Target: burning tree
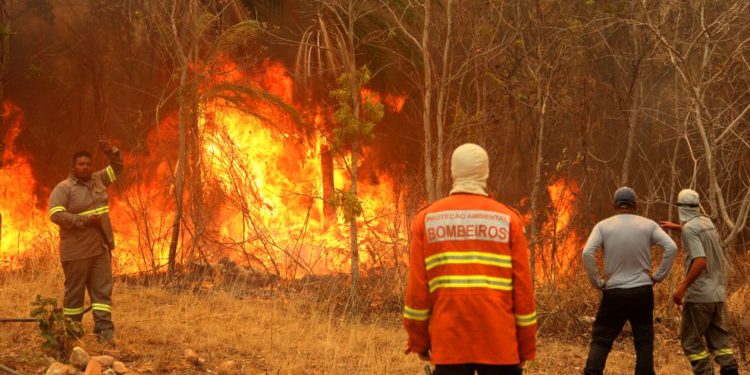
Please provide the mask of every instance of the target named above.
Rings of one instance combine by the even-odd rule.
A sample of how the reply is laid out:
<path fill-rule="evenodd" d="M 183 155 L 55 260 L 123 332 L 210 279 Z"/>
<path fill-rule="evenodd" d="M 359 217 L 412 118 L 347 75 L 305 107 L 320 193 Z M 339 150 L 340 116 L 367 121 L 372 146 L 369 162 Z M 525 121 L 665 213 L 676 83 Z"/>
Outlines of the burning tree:
<path fill-rule="evenodd" d="M 120 258 L 130 257 L 128 270 L 146 265 L 154 272 L 166 262 L 172 274 L 180 260 L 206 262 L 224 256 L 284 277 L 297 277 L 314 273 L 337 271 L 349 263 L 351 253 L 338 229 L 349 224 L 323 215 L 319 210 L 325 198 L 334 197 L 319 193 L 321 180 L 334 190 L 334 173 L 337 185 L 356 175 L 363 148 L 372 137 L 372 127 L 384 114 L 378 93 L 362 98 L 361 90 L 370 75 L 364 71 L 347 81 L 344 91 L 357 93 L 347 101 L 353 119 L 359 119 L 367 132 L 360 139 L 350 133 L 352 123 L 343 118 L 335 136 L 332 110 L 304 107 L 294 100 L 293 80 L 284 64 L 267 59 L 256 60 L 252 49 L 245 48 L 261 25 L 246 19 L 237 2 L 210 3 L 185 1 L 169 2 L 136 2 L 129 14 L 137 35 L 150 37 L 145 42 L 163 58 L 166 81 L 156 103 L 155 126 L 144 143 L 147 150 L 131 154 L 132 175 L 114 201 L 113 219 L 120 230 Z M 369 228 L 368 237 L 377 239 L 389 224 L 380 218 L 389 206 L 390 189 L 363 185 L 354 178 L 355 198 L 367 220 L 353 225 Z M 320 161 L 325 158 L 323 145 L 337 145 L 337 160 L 321 178 Z M 298 113 L 314 114 L 308 123 L 302 121 Z M 382 186 L 391 186 L 385 175 Z M 400 111 L 402 99 L 393 104 Z M 351 82 L 358 87 L 351 92 Z M 338 197 L 352 197 L 348 192 Z M 348 176 L 339 175 L 345 168 Z M 335 185 L 342 192 L 345 186 Z"/>
<path fill-rule="evenodd" d="M 112 217 L 119 235 L 115 260 L 128 270 L 153 270 L 195 260 L 202 262 L 226 256 L 280 276 L 295 277 L 321 272 L 351 272 L 354 287 L 365 267 L 383 259 L 383 244 L 391 239 L 397 264 L 406 230 L 385 213 L 394 195 L 403 197 L 409 213 L 441 195 L 447 181 L 447 152 L 466 140 L 484 145 L 491 157 L 490 191 L 500 200 L 528 212 L 539 275 L 551 276 L 578 258 L 562 256 L 569 233 L 582 233 L 610 209 L 611 193 L 618 184 L 629 183 L 643 198 L 644 215 L 657 218 L 668 215 L 678 187 L 691 186 L 702 192 L 727 244 L 747 244 L 750 193 L 748 179 L 748 81 L 747 2 L 668 1 L 662 4 L 579 2 L 470 2 L 442 1 L 322 0 L 299 2 L 185 0 L 67 3 L 52 0 L 4 4 L 49 4 L 59 23 L 42 22 L 37 12 L 10 12 L 16 34 L 9 38 L 14 53 L 3 88 L 9 103 L 0 134 L 3 159 L 0 172 L 2 205 L 2 252 L 7 256 L 33 248 L 24 238 L 45 232 L 44 197 L 52 184 L 65 176 L 70 148 L 85 148 L 104 122 L 131 163 L 112 199 Z M 561 178 L 576 200 L 567 215 L 566 193 L 551 194 Z M 388 98 L 394 92 L 408 105 L 397 119 Z M 367 117 L 368 106 L 382 101 L 386 116 Z M 338 217 L 330 202 L 337 200 L 344 209 Z M 374 78 L 367 83 L 362 66 L 368 66 Z M 275 13 L 263 19 L 264 5 Z M 39 42 L 55 48 L 40 51 Z M 395 228 L 383 236 L 384 226 Z"/>
<path fill-rule="evenodd" d="M 354 72 L 343 74 L 338 80 L 340 88 L 330 93 L 338 101 L 338 107 L 334 115 L 339 126 L 334 130 L 334 146 L 337 151 L 350 154 L 350 161 L 347 166 L 350 174 L 350 187 L 348 192 L 339 192 L 338 203 L 343 209 L 344 215 L 350 227 L 352 295 L 356 295 L 359 276 L 359 252 L 357 230 L 357 217 L 361 215 L 362 209 L 357 193 L 358 166 L 363 147 L 372 141 L 376 124 L 382 119 L 384 109 L 382 104 L 369 98 L 361 98 L 361 90 L 370 79 L 370 71 L 364 67 Z"/>
<path fill-rule="evenodd" d="M 357 194 L 358 165 L 362 148 L 374 137 L 373 128 L 383 117 L 383 106 L 377 101 L 363 100 L 361 93 L 364 86 L 371 78 L 369 70 L 365 67 L 360 67 L 357 62 L 357 49 L 373 35 L 362 29 L 360 24 L 368 19 L 376 8 L 366 1 L 321 0 L 315 3 L 316 8 L 317 24 L 309 27 L 302 36 L 298 57 L 298 68 L 304 81 L 313 78 L 312 85 L 321 84 L 330 77 L 330 72 L 338 73 L 337 81 L 340 87 L 330 92 L 336 102 L 337 109 L 334 115 L 339 126 L 333 130 L 333 142 L 336 149 L 341 152 L 348 152 L 351 160 L 347 166 L 350 174 L 350 187 L 347 193 L 340 192 L 336 198 L 343 211 L 350 228 L 351 276 L 352 279 L 351 292 L 352 299 L 356 298 L 359 279 L 359 249 L 356 218 L 360 215 L 361 209 Z M 316 60 L 309 56 L 317 56 Z"/>
<path fill-rule="evenodd" d="M 174 178 L 175 210 L 168 260 L 170 274 L 174 274 L 181 226 L 183 222 L 186 178 L 190 180 L 192 193 L 190 200 L 193 206 L 192 227 L 193 250 L 198 249 L 206 228 L 203 180 L 204 159 L 201 146 L 204 135 L 199 125 L 199 120 L 207 102 L 219 97 L 251 111 L 244 103 L 246 96 L 256 97 L 261 96 L 296 114 L 292 108 L 271 96 L 261 92 L 255 87 L 236 82 L 216 81 L 215 76 L 227 73 L 221 70 L 226 64 L 223 58 L 245 42 L 256 32 L 258 26 L 255 22 L 247 20 L 239 5 L 235 2 L 212 2 L 206 3 L 194 0 L 176 1 L 144 1 L 142 5 L 146 22 L 138 25 L 152 25 L 155 46 L 165 54 L 172 67 L 170 84 L 166 87 L 156 111 L 157 123 L 161 121 L 159 117 L 159 109 L 165 101 L 174 97 L 177 101 L 178 151 L 178 160 Z"/>

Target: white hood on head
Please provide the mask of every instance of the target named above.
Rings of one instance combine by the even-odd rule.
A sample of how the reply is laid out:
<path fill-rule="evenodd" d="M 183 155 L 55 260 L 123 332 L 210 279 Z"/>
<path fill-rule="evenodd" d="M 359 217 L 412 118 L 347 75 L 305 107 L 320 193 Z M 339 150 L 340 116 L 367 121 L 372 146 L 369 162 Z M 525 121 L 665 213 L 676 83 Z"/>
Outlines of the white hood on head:
<path fill-rule="evenodd" d="M 678 205 L 678 214 L 681 225 L 696 217 L 701 215 L 699 203 L 699 194 L 695 191 L 691 189 L 683 189 L 678 195 L 677 203 Z"/>
<path fill-rule="evenodd" d="M 486 184 L 489 174 L 489 165 L 488 156 L 485 150 L 481 147 L 475 144 L 468 143 L 460 146 L 455 149 L 452 155 L 451 164 L 451 170 L 453 185 L 450 194 L 461 193 L 467 193 L 487 196 Z"/>

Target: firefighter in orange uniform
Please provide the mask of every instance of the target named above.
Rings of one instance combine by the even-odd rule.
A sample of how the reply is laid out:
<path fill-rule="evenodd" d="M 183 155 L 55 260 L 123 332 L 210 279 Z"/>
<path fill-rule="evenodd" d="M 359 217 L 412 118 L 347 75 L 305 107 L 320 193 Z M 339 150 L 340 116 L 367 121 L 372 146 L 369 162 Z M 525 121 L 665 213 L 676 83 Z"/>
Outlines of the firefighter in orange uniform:
<path fill-rule="evenodd" d="M 536 347 L 536 314 L 529 260 L 530 256 L 524 233 L 523 220 L 518 212 L 487 196 L 486 186 L 489 170 L 488 156 L 484 149 L 474 144 L 463 144 L 453 152 L 451 163 L 453 186 L 449 196 L 433 203 L 421 211 L 413 220 L 408 283 L 403 314 L 405 327 L 409 335 L 407 353 L 413 352 L 435 364 L 435 375 L 472 374 L 521 374 L 526 361 L 534 359 Z"/>

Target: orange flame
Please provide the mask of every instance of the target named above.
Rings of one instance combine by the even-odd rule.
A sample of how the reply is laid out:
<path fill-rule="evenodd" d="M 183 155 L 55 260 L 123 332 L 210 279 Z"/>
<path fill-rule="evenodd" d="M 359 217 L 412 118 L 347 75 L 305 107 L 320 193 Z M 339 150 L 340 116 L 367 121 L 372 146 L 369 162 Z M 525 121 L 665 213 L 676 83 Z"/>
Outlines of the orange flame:
<path fill-rule="evenodd" d="M 576 196 L 579 191 L 578 185 L 573 179 L 559 178 L 547 187 L 547 192 L 550 199 L 550 207 L 548 219 L 543 225 L 541 231 L 540 245 L 537 257 L 536 267 L 536 274 L 545 275 L 548 279 L 555 276 L 569 274 L 576 262 L 579 252 L 579 238 L 571 224 Z"/>
<path fill-rule="evenodd" d="M 177 261 L 210 260 L 224 257 L 286 277 L 297 277 L 315 273 L 346 272 L 350 266 L 348 223 L 338 216 L 326 218 L 321 151 L 328 142 L 322 134 L 331 120 L 330 110 L 297 110 L 310 113 L 312 130 L 303 131 L 287 112 L 268 101 L 252 97 L 242 106 L 221 97 L 201 102 L 196 134 L 190 136 L 199 141 L 189 161 L 185 211 Z M 167 263 L 175 210 L 174 181 L 176 162 L 177 116 L 172 114 L 147 136 L 148 152 L 140 154 L 123 151 L 128 171 L 110 192 L 110 212 L 117 244 L 114 254 L 116 273 L 156 270 Z M 3 118 L 14 120 L 4 140 L 3 163 L 0 172 L 0 211 L 3 215 L 0 258 L 7 263 L 30 250 L 39 233 L 56 245 L 56 229 L 47 216 L 46 205 L 39 203 L 33 194 L 35 183 L 28 157 L 12 147 L 23 120 L 17 107 L 5 105 Z M 405 242 L 402 219 L 403 203 L 395 200 L 394 185 L 387 175 L 358 182 L 363 214 L 358 222 L 361 248 L 360 260 L 366 267 L 405 262 L 405 252 L 392 250 Z M 214 82 L 209 82 L 200 90 L 206 90 L 216 83 L 240 84 L 255 90 L 263 89 L 293 107 L 292 80 L 286 68 L 278 62 L 265 62 L 255 75 L 244 74 L 230 61 L 214 70 Z M 330 171 L 335 189 L 346 190 L 349 183 L 345 156 L 336 156 Z M 399 111 L 405 100 L 385 95 Z M 380 100 L 381 94 L 370 90 L 366 100 Z"/>
<path fill-rule="evenodd" d="M 38 199 L 33 193 L 36 187 L 36 181 L 33 175 L 28 155 L 16 148 L 15 141 L 20 132 L 20 127 L 23 120 L 23 114 L 17 106 L 7 101 L 2 104 L 2 112 L 3 124 L 8 126 L 3 142 L 3 150 L 0 162 L 0 215 L 2 215 L 2 224 L 0 232 L 0 266 L 7 266 L 17 260 L 21 255 L 33 250 L 38 242 L 50 239 L 54 229 L 47 219 L 46 210 L 40 209 Z"/>
<path fill-rule="evenodd" d="M 406 95 L 395 95 L 387 94 L 384 99 L 384 103 L 394 112 L 399 113 L 401 112 L 405 104 L 406 100 Z"/>
<path fill-rule="evenodd" d="M 381 102 L 390 110 L 395 113 L 399 113 L 401 112 L 406 101 L 406 95 L 399 95 L 387 94 L 383 96 L 378 92 L 371 90 L 367 88 L 361 88 L 361 96 L 363 101 L 377 102 Z"/>

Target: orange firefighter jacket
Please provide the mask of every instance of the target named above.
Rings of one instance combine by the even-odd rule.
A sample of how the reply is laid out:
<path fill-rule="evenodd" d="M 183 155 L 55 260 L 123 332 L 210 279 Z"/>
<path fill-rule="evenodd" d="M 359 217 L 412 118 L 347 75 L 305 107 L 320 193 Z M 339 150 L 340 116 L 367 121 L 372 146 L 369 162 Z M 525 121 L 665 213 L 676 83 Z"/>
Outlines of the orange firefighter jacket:
<path fill-rule="evenodd" d="M 488 197 L 468 194 L 455 194 L 436 202 L 421 211 L 413 220 L 408 283 L 402 320 L 409 336 L 407 352 L 424 353 L 430 349 L 432 362 L 436 364 L 450 364 L 471 363 L 511 365 L 534 359 L 536 346 L 536 316 L 529 260 L 530 255 L 524 233 L 522 218 L 517 212 Z"/>

